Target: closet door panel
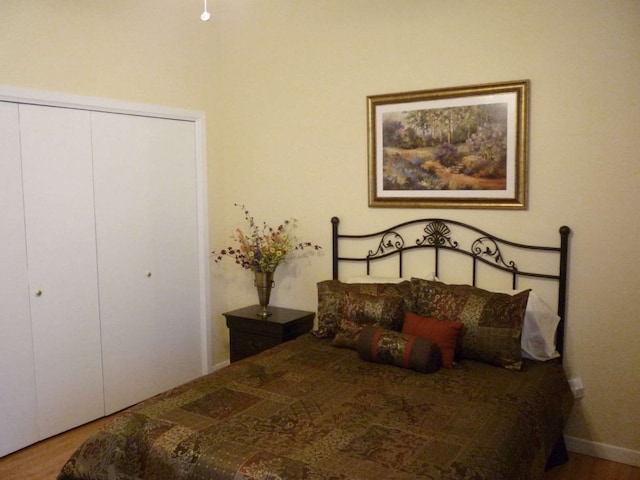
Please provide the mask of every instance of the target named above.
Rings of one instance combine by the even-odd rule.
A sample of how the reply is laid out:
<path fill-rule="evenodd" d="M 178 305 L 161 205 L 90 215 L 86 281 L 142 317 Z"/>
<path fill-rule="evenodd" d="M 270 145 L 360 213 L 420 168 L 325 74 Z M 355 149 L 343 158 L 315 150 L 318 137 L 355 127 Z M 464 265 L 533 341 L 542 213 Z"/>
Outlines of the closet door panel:
<path fill-rule="evenodd" d="M 94 148 L 96 211 L 104 364 L 105 402 L 107 414 L 125 407 L 201 375 L 200 311 L 194 126 L 192 122 L 136 116 L 127 116 L 93 112 L 92 116 Z"/>
<path fill-rule="evenodd" d="M 39 419 L 43 438 L 102 416 L 104 412 L 96 254 L 90 116 L 88 111 L 30 105 L 20 105 L 21 139 L 30 292 Z"/>
<path fill-rule="evenodd" d="M 20 146 L 18 104 L 0 101 L 0 224 L 2 228 L 2 247 L 0 251 L 0 436 L 0 457 L 39 440 L 35 380 L 28 287 L 27 254 L 25 232 Z"/>

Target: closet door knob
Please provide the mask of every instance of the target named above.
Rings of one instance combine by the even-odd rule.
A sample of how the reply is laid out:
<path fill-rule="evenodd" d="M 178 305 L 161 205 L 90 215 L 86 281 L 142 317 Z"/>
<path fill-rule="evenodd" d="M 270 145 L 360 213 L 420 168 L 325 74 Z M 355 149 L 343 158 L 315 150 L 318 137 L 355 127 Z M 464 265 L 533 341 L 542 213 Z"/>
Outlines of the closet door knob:
<path fill-rule="evenodd" d="M 36 296 L 38 297 L 42 296 L 43 293 L 42 290 L 37 290 L 35 293 Z"/>
<path fill-rule="evenodd" d="M 152 275 L 152 273 L 151 272 L 147 272 L 146 276 L 149 277 L 153 276 Z"/>

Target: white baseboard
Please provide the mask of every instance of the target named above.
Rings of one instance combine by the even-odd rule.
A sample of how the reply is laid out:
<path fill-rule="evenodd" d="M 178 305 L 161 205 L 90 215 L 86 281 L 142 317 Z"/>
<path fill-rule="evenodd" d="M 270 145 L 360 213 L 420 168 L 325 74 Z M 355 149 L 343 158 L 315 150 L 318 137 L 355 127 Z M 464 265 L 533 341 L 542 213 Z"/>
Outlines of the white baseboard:
<path fill-rule="evenodd" d="M 212 366 L 210 371 L 213 372 L 221 369 L 229 365 L 230 365 L 230 361 L 227 360 L 216 364 Z"/>
<path fill-rule="evenodd" d="M 579 438 L 569 436 L 565 436 L 566 447 L 569 451 L 620 463 L 636 466 L 640 466 L 640 451 L 637 451 L 596 442 L 586 440 Z"/>

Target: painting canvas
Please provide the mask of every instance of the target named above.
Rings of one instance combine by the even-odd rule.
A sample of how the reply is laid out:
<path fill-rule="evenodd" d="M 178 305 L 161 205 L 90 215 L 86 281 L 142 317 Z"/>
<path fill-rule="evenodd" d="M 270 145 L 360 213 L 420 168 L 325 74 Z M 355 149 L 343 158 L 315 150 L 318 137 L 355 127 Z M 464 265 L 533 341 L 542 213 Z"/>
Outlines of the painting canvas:
<path fill-rule="evenodd" d="M 526 208 L 526 147 L 527 81 L 375 96 L 368 97 L 369 119 L 369 202 L 371 206 L 422 207 L 517 208 Z"/>

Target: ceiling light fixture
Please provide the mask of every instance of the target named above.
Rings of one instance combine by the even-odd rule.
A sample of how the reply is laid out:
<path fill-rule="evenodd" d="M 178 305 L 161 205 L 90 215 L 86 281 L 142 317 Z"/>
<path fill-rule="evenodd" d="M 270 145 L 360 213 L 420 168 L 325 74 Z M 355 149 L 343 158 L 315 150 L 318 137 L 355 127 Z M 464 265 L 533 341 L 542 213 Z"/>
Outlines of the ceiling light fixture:
<path fill-rule="evenodd" d="M 204 0 L 204 10 L 200 17 L 200 19 L 204 22 L 206 22 L 210 20 L 211 16 L 207 9 L 207 0 Z"/>

